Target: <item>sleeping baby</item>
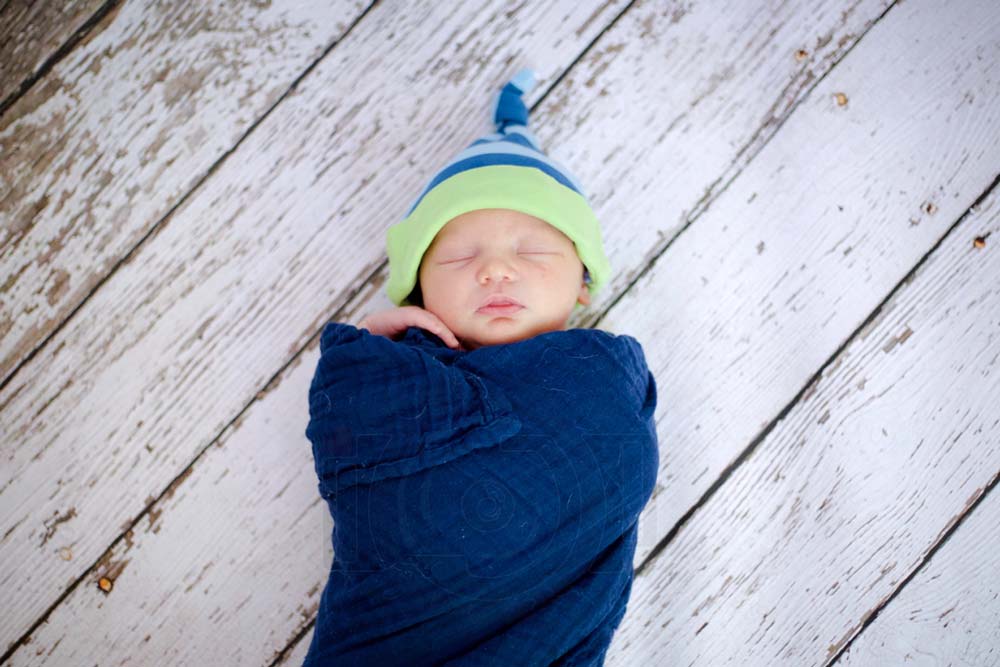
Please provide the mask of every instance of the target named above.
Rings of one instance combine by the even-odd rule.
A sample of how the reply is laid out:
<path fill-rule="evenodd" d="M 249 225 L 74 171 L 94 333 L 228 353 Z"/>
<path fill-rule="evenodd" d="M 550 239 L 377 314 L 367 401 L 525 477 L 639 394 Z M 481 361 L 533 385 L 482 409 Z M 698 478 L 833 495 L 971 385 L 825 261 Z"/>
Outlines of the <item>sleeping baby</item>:
<path fill-rule="evenodd" d="M 611 639 L 624 615 L 631 590 L 638 518 L 652 491 L 660 462 L 655 427 L 656 385 L 637 339 L 594 329 L 565 328 L 575 307 L 586 305 L 610 274 L 597 221 L 580 187 L 566 169 L 542 153 L 527 125 L 528 113 L 522 98 L 535 85 L 532 71 L 523 69 L 503 87 L 492 106 L 496 132 L 474 142 L 437 174 L 386 237 L 390 271 L 386 292 L 397 307 L 367 316 L 356 326 L 330 322 L 321 333 L 319 362 L 309 389 L 309 427 L 319 492 L 332 514 L 334 559 L 321 599 L 305 665 L 561 665 L 602 665 Z"/>

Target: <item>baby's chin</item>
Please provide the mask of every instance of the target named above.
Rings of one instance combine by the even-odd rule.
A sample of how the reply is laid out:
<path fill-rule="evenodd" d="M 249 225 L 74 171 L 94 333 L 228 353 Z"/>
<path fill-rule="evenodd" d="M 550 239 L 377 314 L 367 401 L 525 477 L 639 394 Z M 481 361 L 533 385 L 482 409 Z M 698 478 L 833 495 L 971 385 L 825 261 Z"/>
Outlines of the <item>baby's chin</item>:
<path fill-rule="evenodd" d="M 549 327 L 541 326 L 534 322 L 520 321 L 515 317 L 492 317 L 486 322 L 477 324 L 473 329 L 462 334 L 456 334 L 464 349 L 471 350 L 493 345 L 499 345 L 513 343 L 528 339 L 545 332 L 559 330 L 559 327 Z"/>

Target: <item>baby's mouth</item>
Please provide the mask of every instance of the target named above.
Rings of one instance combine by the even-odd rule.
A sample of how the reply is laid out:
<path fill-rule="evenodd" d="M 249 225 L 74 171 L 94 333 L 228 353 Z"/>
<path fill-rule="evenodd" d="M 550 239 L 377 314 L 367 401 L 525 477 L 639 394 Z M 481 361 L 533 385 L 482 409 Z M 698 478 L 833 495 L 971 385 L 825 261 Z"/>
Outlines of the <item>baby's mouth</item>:
<path fill-rule="evenodd" d="M 505 304 L 501 305 L 492 305 L 479 308 L 476 312 L 480 314 L 489 315 L 494 314 L 506 315 L 515 313 L 523 309 L 523 306 L 515 304 Z"/>

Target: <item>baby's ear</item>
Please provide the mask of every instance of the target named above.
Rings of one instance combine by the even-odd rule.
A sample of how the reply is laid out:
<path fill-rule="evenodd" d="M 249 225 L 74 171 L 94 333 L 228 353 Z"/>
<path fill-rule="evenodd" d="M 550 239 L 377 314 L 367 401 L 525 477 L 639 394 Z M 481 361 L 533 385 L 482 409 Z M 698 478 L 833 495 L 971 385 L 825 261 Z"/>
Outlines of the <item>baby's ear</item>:
<path fill-rule="evenodd" d="M 578 295 L 578 302 L 583 305 L 590 305 L 591 301 L 591 295 L 586 283 L 582 283 L 580 291 Z"/>

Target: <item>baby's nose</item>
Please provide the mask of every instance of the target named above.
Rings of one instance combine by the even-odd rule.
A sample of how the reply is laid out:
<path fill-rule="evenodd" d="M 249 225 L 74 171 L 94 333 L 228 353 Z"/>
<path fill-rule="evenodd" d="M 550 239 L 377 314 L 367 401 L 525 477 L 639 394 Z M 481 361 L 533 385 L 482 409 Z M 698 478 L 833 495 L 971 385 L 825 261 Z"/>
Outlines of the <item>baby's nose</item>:
<path fill-rule="evenodd" d="M 505 279 L 510 280 L 517 276 L 516 271 L 508 262 L 498 259 L 492 259 L 485 262 L 481 272 L 481 279 L 484 278 L 495 281 L 499 281 Z"/>

